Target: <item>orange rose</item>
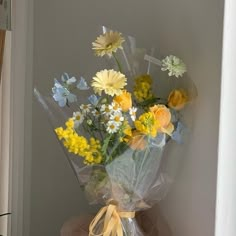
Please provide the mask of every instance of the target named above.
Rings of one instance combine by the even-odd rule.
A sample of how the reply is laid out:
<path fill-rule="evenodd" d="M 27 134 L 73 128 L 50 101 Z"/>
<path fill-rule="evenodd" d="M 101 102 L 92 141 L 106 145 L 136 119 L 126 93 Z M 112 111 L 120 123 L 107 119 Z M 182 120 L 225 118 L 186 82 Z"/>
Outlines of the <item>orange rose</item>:
<path fill-rule="evenodd" d="M 169 109 L 164 105 L 163 105 L 157 104 L 159 105 L 154 105 L 154 106 L 150 108 L 150 110 L 154 115 L 154 116 L 158 123 L 158 130 L 169 135 L 173 132 L 174 128 L 173 124 L 171 122 L 171 114 Z"/>
<path fill-rule="evenodd" d="M 125 90 L 123 90 L 121 94 L 117 96 L 116 97 L 115 95 L 114 102 L 118 103 L 122 110 L 123 111 L 125 112 L 129 110 L 129 108 L 133 107 L 132 106 L 132 103 L 131 94 Z"/>
<path fill-rule="evenodd" d="M 176 110 L 179 110 L 183 108 L 187 102 L 188 101 L 188 97 L 186 91 L 182 89 L 178 89 L 171 91 L 171 93 L 169 94 L 168 101 L 168 106 Z"/>

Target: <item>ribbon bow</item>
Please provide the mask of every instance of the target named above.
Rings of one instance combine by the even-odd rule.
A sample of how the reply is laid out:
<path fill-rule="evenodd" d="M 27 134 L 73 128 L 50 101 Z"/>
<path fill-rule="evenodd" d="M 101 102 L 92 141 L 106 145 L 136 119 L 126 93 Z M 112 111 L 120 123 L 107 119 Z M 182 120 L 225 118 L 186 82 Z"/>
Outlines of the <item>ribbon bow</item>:
<path fill-rule="evenodd" d="M 123 234 L 121 218 L 134 218 L 135 216 L 135 212 L 123 212 L 119 211 L 117 205 L 113 203 L 110 203 L 110 204 L 102 208 L 97 214 L 90 224 L 89 229 L 89 236 L 123 236 Z M 102 232 L 96 233 L 94 231 L 104 216 L 104 223 L 103 227 Z"/>

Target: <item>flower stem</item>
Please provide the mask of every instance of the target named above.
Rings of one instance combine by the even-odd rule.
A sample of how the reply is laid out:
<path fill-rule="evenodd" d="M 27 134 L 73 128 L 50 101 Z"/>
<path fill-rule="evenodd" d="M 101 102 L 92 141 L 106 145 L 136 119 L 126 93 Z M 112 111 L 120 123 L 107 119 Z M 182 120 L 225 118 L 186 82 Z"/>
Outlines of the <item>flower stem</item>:
<path fill-rule="evenodd" d="M 107 163 L 108 163 L 113 160 L 113 157 L 114 153 L 119 146 L 120 144 L 119 140 L 117 140 L 116 143 L 111 150 L 109 157 L 107 161 Z"/>
<path fill-rule="evenodd" d="M 122 73 L 122 69 L 121 65 L 114 52 L 112 54 L 115 60 L 117 65 L 120 72 Z"/>

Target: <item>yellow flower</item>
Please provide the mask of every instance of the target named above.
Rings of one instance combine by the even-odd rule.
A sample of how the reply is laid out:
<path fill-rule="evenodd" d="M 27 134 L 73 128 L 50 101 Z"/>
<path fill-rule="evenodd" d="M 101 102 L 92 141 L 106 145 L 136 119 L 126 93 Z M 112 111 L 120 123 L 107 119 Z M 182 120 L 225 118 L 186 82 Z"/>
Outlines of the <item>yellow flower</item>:
<path fill-rule="evenodd" d="M 126 77 L 122 73 L 114 71 L 115 70 L 103 70 L 101 71 L 96 73 L 96 76 L 94 77 L 93 78 L 92 84 L 91 84 L 95 92 L 101 95 L 102 91 L 106 92 L 104 93 L 111 96 L 117 95 L 120 95 L 122 92 L 122 90 L 127 83 L 125 82 L 127 81 Z"/>
<path fill-rule="evenodd" d="M 128 123 L 125 127 L 124 131 L 123 129 L 123 134 L 127 135 L 125 136 L 130 136 L 131 138 L 132 134 L 132 130 L 129 124 Z"/>
<path fill-rule="evenodd" d="M 104 34 L 99 36 L 92 44 L 93 47 L 91 48 L 95 51 L 95 55 L 103 57 L 101 56 L 104 56 L 106 54 L 111 57 L 113 52 L 116 52 L 118 48 L 122 49 L 122 43 L 125 41 L 121 34 L 122 33 L 110 31 Z"/>
<path fill-rule="evenodd" d="M 55 133 L 57 134 L 59 140 L 61 140 L 64 136 L 64 131 L 62 127 L 59 127 L 55 129 Z"/>
<path fill-rule="evenodd" d="M 92 164 L 100 164 L 102 161 L 102 156 L 100 151 L 101 147 L 99 140 L 93 139 L 95 138 L 90 138 L 90 143 L 89 147 L 85 153 L 84 156 L 84 163 L 89 165 Z"/>
<path fill-rule="evenodd" d="M 66 123 L 66 128 L 64 129 L 61 127 L 55 129 L 55 131 L 59 139 L 63 141 L 63 145 L 67 148 L 68 152 L 73 153 L 84 158 L 84 163 L 87 164 L 100 164 L 102 161 L 101 146 L 99 140 L 92 138 L 88 141 L 85 137 L 81 136 L 79 136 L 73 127 L 73 120 L 70 118 Z"/>
<path fill-rule="evenodd" d="M 73 118 L 69 118 L 67 122 L 65 123 L 67 128 L 73 128 L 74 126 L 74 122 Z"/>
<path fill-rule="evenodd" d="M 186 91 L 182 89 L 176 89 L 170 92 L 172 93 L 169 94 L 168 101 L 168 106 L 176 110 L 179 110 L 183 108 L 186 104 L 188 100 L 188 97 Z"/>
<path fill-rule="evenodd" d="M 120 139 L 121 142 L 127 142 L 131 139 L 129 138 L 132 137 L 132 129 L 127 120 L 126 119 L 123 123 L 123 125 L 122 129 L 123 135 Z"/>
<path fill-rule="evenodd" d="M 170 136 L 174 129 L 173 123 L 172 125 L 171 120 L 171 115 L 170 110 L 164 105 L 160 105 L 155 105 L 154 106 L 150 108 L 151 113 L 153 114 L 156 121 L 157 121 L 158 127 L 158 131 L 169 134 Z"/>
<path fill-rule="evenodd" d="M 151 90 L 152 80 L 150 76 L 151 75 L 141 75 L 135 79 L 134 94 L 134 95 L 138 102 L 141 102 L 145 100 L 149 99 L 153 97 L 152 91 Z"/>
<path fill-rule="evenodd" d="M 132 107 L 132 103 L 131 94 L 125 90 L 123 90 L 121 94 L 116 96 L 114 99 L 114 103 L 115 102 L 121 107 L 122 111 L 126 112 L 127 111 Z"/>
<path fill-rule="evenodd" d="M 158 123 L 154 116 L 155 115 L 151 112 L 146 112 L 140 116 L 138 120 L 135 120 L 134 124 L 137 130 L 138 131 L 143 134 L 150 135 L 153 137 L 155 137 L 157 135 L 157 131 Z"/>

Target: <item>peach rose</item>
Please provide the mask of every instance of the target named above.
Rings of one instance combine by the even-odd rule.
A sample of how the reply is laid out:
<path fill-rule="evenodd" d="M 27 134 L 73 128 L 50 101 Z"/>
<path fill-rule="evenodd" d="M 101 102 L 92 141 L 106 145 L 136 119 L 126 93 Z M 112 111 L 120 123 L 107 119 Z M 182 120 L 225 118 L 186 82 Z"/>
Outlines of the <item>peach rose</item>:
<path fill-rule="evenodd" d="M 182 109 L 184 107 L 188 100 L 188 97 L 186 91 L 182 89 L 178 89 L 171 91 L 171 93 L 169 94 L 168 101 L 168 106 L 173 109 L 178 110 Z"/>
<path fill-rule="evenodd" d="M 135 150 L 144 150 L 147 144 L 146 140 L 145 139 L 145 135 L 141 134 L 139 131 L 135 130 L 133 131 L 132 132 L 132 137 L 129 139 L 128 144 L 130 147 L 131 148 Z"/>
<path fill-rule="evenodd" d="M 122 111 L 126 112 L 127 111 L 132 107 L 132 103 L 131 94 L 125 90 L 123 90 L 121 94 L 116 96 L 115 95 L 114 102 L 118 103 L 122 110 Z"/>
<path fill-rule="evenodd" d="M 170 123 L 171 119 L 171 114 L 168 108 L 164 105 L 163 105 L 157 104 L 159 105 L 155 105 L 152 107 L 150 107 L 150 111 L 154 114 L 155 119 L 158 121 L 159 125 L 159 126 L 164 127 L 165 127 Z"/>
<path fill-rule="evenodd" d="M 170 136 L 174 129 L 173 123 L 172 125 L 171 120 L 171 114 L 169 109 L 164 105 L 159 104 L 157 105 L 152 106 L 154 107 L 150 107 L 150 111 L 154 114 L 154 116 L 158 123 L 158 131 L 169 134 Z"/>

